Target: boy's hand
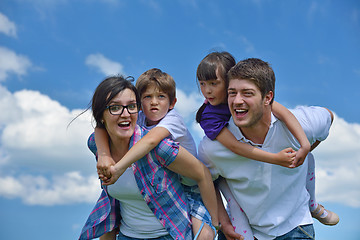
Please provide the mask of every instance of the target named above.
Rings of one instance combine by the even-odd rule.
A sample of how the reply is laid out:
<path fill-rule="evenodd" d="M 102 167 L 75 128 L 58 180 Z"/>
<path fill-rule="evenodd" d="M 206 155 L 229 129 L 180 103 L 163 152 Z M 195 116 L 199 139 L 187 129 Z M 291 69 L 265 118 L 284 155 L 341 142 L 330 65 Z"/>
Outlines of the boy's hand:
<path fill-rule="evenodd" d="M 230 225 L 221 226 L 221 230 L 225 236 L 227 240 L 244 240 L 244 237 L 241 235 L 235 232 L 235 231 L 233 226 L 229 224 Z"/>
<path fill-rule="evenodd" d="M 126 168 L 125 169 L 121 168 L 117 169 L 116 166 L 112 166 L 110 167 L 111 177 L 107 179 L 105 179 L 105 182 L 102 178 L 103 182 L 103 185 L 110 185 L 115 183 L 121 175 L 125 172 Z"/>
<path fill-rule="evenodd" d="M 110 157 L 105 155 L 104 156 L 100 156 L 99 154 L 98 159 L 97 166 L 97 170 L 99 177 L 102 181 L 107 181 L 107 179 L 111 178 L 111 174 L 110 167 L 115 164 L 114 160 Z"/>
<path fill-rule="evenodd" d="M 296 155 L 296 151 L 295 151 L 291 148 L 287 148 L 281 151 L 276 154 L 276 164 L 281 166 L 289 168 L 293 168 L 297 166 L 294 163 L 294 162 Z"/>

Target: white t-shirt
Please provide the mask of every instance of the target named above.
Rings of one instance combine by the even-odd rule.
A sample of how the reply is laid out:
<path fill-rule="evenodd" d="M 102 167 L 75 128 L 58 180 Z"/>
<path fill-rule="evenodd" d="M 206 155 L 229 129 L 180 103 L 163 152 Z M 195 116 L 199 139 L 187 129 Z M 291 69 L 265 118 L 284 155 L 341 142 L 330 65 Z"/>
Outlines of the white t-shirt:
<path fill-rule="evenodd" d="M 273 239 L 290 231 L 299 225 L 311 224 L 313 221 L 309 209 L 309 195 L 306 189 L 307 159 L 305 160 L 304 164 L 294 169 L 291 169 L 246 158 L 233 153 L 217 141 L 212 141 L 205 136 L 199 145 L 198 154 L 200 160 L 202 160 L 209 169 L 214 179 L 220 176 L 226 178 L 229 187 L 236 200 L 245 212 L 253 229 L 254 235 L 259 239 Z M 327 137 L 331 122 L 331 118 L 329 113 L 325 108 L 315 107 L 300 107 L 292 111 L 302 126 L 311 144 L 317 140 L 322 141 Z M 277 119 L 272 114 L 270 127 L 263 144 L 257 146 L 266 151 L 276 153 L 288 147 L 292 147 L 296 150 L 300 147 L 299 143 L 286 127 L 284 123 Z M 244 142 L 254 145 L 251 141 L 245 139 L 240 130 L 234 123 L 232 117 L 229 122 L 228 128 L 238 140 Z"/>
<path fill-rule="evenodd" d="M 154 214 L 149 208 L 140 192 L 132 169 L 128 167 L 127 169 L 114 184 L 108 186 L 108 192 L 110 196 L 119 200 L 121 204 L 120 203 L 121 220 L 120 231 L 125 235 L 130 237 L 142 239 L 147 238 L 156 238 L 170 234 L 165 229 L 161 224 Z"/>
<path fill-rule="evenodd" d="M 137 121 L 138 125 L 143 126 L 149 129 L 159 126 L 166 128 L 171 134 L 171 139 L 177 142 L 194 156 L 196 157 L 197 155 L 196 145 L 194 140 L 191 134 L 187 128 L 183 119 L 181 115 L 177 111 L 173 109 L 168 112 L 165 116 L 157 125 L 149 126 L 146 125 L 146 118 L 145 114 L 141 111 L 139 112 Z"/>

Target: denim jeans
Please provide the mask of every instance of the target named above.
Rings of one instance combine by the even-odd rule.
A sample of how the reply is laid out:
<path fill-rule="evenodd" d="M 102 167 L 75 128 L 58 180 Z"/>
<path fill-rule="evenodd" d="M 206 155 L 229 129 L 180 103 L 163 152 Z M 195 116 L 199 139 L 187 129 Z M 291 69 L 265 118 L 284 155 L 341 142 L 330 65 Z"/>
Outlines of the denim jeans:
<path fill-rule="evenodd" d="M 169 235 L 164 236 L 156 238 L 142 239 L 135 238 L 129 237 L 128 237 L 124 235 L 120 232 L 119 233 L 117 237 L 117 240 L 173 240 L 173 238 Z"/>
<path fill-rule="evenodd" d="M 273 240 L 310 240 L 308 239 L 314 240 L 315 238 L 315 234 L 314 229 L 312 224 L 308 225 L 305 225 L 299 226 L 284 235 L 277 237 Z M 223 232 L 219 232 L 218 239 L 219 240 L 226 240 L 226 237 L 221 233 Z"/>
<path fill-rule="evenodd" d="M 310 225 L 305 225 L 299 226 L 295 228 L 289 232 L 281 236 L 275 238 L 275 240 L 314 240 L 315 238 L 315 234 L 313 226 L 313 224 L 308 224 Z"/>

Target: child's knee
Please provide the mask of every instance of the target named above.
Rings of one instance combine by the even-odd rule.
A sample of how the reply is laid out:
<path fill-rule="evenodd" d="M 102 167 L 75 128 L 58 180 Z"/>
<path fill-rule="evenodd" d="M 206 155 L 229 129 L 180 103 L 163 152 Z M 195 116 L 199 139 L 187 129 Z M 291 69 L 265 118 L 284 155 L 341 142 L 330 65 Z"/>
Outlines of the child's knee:
<path fill-rule="evenodd" d="M 196 240 L 213 240 L 215 237 L 215 233 L 213 229 L 207 224 L 202 222 L 202 221 L 198 219 L 193 217 L 192 220 L 192 224 L 194 236 L 197 236 Z"/>
<path fill-rule="evenodd" d="M 210 228 L 211 227 L 206 224 L 205 224 L 198 237 L 197 240 L 213 240 L 215 238 L 215 234 L 214 230 Z"/>

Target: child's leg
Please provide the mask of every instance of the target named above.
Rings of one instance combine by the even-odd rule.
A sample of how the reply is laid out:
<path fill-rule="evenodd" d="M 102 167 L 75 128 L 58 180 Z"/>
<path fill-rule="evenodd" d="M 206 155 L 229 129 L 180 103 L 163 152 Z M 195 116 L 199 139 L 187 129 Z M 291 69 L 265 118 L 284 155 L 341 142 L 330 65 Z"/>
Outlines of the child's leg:
<path fill-rule="evenodd" d="M 314 157 L 312 153 L 309 153 L 307 157 L 308 159 L 308 172 L 306 182 L 306 188 L 310 195 L 309 207 L 311 212 L 312 212 L 316 209 L 318 205 L 316 201 L 315 194 L 315 164 Z"/>
<path fill-rule="evenodd" d="M 192 227 L 194 238 L 196 235 L 196 240 L 207 240 L 211 239 L 211 240 L 215 238 L 215 233 L 213 229 L 206 223 L 204 223 L 200 220 L 193 216 L 192 217 Z"/>
<path fill-rule="evenodd" d="M 308 171 L 306 183 L 306 187 L 309 194 L 310 195 L 309 206 L 312 216 L 318 220 L 322 223 L 326 225 L 335 225 L 339 222 L 339 218 L 337 214 L 329 210 L 326 210 L 322 205 L 317 203 L 315 196 L 315 162 L 314 157 L 312 153 L 309 153 L 307 159 L 308 157 Z"/>
<path fill-rule="evenodd" d="M 230 212 L 229 216 L 235 231 L 235 232 L 240 234 L 244 236 L 245 240 L 253 240 L 254 238 L 251 228 L 249 224 L 247 216 L 245 214 L 242 209 L 239 205 L 235 200 L 227 184 L 225 179 L 223 179 L 218 182 L 218 187 L 221 191 L 225 198 L 228 204 L 228 208 Z"/>
<path fill-rule="evenodd" d="M 215 232 L 211 226 L 211 218 L 210 214 L 204 205 L 202 201 L 201 196 L 199 192 L 198 186 L 189 186 L 183 185 L 188 201 L 192 223 L 192 227 L 194 238 L 196 235 L 196 240 L 207 240 L 215 238 Z"/>

